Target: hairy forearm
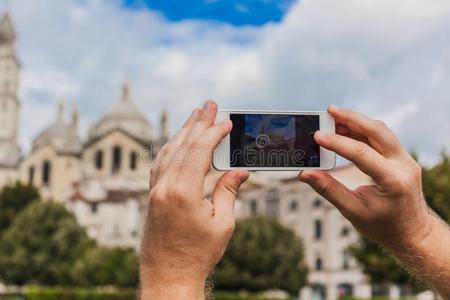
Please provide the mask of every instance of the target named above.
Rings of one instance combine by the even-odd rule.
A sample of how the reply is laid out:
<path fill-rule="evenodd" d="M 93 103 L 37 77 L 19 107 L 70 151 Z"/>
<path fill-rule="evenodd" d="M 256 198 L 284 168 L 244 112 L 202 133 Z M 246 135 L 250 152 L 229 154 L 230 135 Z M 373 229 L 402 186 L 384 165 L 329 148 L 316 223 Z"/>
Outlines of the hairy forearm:
<path fill-rule="evenodd" d="M 204 292 L 204 288 L 198 289 L 196 287 L 174 284 L 167 284 L 163 286 L 150 286 L 146 288 L 142 288 L 140 292 L 140 300 L 168 299 L 181 300 L 205 300 Z"/>
<path fill-rule="evenodd" d="M 432 212 L 429 212 L 427 226 L 424 232 L 426 233 L 420 241 L 412 241 L 406 244 L 402 247 L 394 248 L 390 249 L 394 256 L 414 275 L 440 294 L 446 299 L 450 299 L 450 228 L 446 223 Z"/>
<path fill-rule="evenodd" d="M 195 276 L 189 276 L 181 271 L 175 272 L 166 270 L 162 272 L 157 271 L 150 268 L 145 268 L 143 271 L 141 268 L 141 279 L 140 300 L 168 299 L 181 300 L 205 300 L 205 279 Z"/>
<path fill-rule="evenodd" d="M 144 284 L 143 282 L 140 292 L 140 300 L 168 299 L 181 300 L 205 300 L 204 287 L 204 283 L 200 282 L 193 282 L 192 284 L 173 282 L 169 282 L 149 281 L 147 280 Z"/>

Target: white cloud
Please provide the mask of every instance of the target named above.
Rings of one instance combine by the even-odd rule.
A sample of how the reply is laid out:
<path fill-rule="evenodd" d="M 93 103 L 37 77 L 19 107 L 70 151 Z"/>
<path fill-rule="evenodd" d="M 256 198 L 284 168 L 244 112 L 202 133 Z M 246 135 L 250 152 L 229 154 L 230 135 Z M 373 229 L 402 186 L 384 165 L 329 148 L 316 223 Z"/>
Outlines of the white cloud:
<path fill-rule="evenodd" d="M 407 148 L 416 150 L 428 161 L 432 161 L 445 145 L 450 146 L 449 130 L 450 126 L 450 55 L 447 50 L 450 46 L 450 2 L 446 0 L 325 0 L 299 1 L 280 24 L 270 24 L 263 27 L 235 27 L 202 21 L 167 22 L 158 14 L 147 11 L 130 11 L 121 9 L 116 1 L 97 0 L 91 1 L 29 0 L 15 0 L 10 7 L 18 29 L 20 58 L 23 64 L 22 98 L 23 102 L 23 144 L 29 144 L 31 138 L 48 123 L 55 101 L 64 97 L 80 106 L 83 124 L 94 122 L 119 97 L 121 81 L 127 76 L 132 84 L 134 98 L 149 118 L 156 122 L 161 108 L 167 108 L 170 114 L 172 132 L 182 123 L 185 115 L 205 98 L 216 98 L 222 107 L 232 108 L 285 109 L 323 109 L 330 103 L 346 106 L 386 120 L 400 136 Z M 39 107 L 37 120 L 35 107 Z"/>

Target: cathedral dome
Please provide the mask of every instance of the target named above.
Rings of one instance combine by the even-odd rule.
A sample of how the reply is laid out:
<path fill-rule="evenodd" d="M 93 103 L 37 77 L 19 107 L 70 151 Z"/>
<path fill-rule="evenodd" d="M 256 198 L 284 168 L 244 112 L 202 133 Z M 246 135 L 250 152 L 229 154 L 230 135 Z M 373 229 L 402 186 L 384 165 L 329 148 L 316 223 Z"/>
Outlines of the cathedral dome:
<path fill-rule="evenodd" d="M 122 98 L 112 109 L 105 113 L 101 119 L 95 124 L 91 128 L 89 132 L 89 140 L 98 138 L 116 129 L 122 130 L 134 137 L 147 142 L 153 138 L 151 125 L 150 124 L 134 104 L 131 99 L 128 85 L 126 81 L 123 86 L 122 94 Z"/>
<path fill-rule="evenodd" d="M 64 119 L 64 108 L 63 103 L 60 103 L 58 109 L 58 115 L 54 122 L 43 131 L 33 142 L 33 150 L 42 146 L 49 145 L 53 147 L 57 152 L 67 154 L 80 154 L 82 147 L 82 145 L 77 133 L 78 113 L 74 110 L 73 120 L 71 124 L 66 123 Z"/>

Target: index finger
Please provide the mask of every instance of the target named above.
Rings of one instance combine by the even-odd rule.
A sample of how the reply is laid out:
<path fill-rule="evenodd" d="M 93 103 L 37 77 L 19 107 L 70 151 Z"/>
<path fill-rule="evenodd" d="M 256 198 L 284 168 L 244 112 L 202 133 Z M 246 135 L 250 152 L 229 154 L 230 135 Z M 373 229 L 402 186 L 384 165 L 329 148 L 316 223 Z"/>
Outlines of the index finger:
<path fill-rule="evenodd" d="M 210 168 L 214 149 L 215 149 L 220 142 L 232 129 L 232 124 L 231 120 L 225 120 L 207 129 L 197 140 L 190 143 L 187 149 L 187 154 L 185 158 L 185 162 L 181 169 L 181 172 L 187 175 L 197 174 L 206 175 Z"/>
<path fill-rule="evenodd" d="M 345 109 L 339 108 L 333 105 L 329 105 L 328 111 L 335 119 L 339 123 L 345 125 L 350 131 L 367 138 L 373 148 L 383 155 L 390 156 L 400 154 L 404 154 L 405 152 L 398 139 L 394 133 L 381 121 L 374 120 L 362 114 Z"/>
<path fill-rule="evenodd" d="M 314 137 L 316 142 L 321 146 L 338 154 L 354 163 L 359 169 L 374 179 L 375 182 L 382 182 L 390 175 L 391 171 L 390 172 L 391 167 L 385 158 L 371 147 L 364 143 L 342 135 L 318 132 L 316 132 Z"/>

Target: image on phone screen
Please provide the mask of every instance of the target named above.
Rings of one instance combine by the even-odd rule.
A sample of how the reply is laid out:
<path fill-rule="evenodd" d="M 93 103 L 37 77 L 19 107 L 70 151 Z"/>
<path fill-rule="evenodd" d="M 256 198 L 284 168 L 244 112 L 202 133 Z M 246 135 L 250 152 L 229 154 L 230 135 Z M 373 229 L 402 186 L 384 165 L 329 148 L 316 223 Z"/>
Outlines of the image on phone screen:
<path fill-rule="evenodd" d="M 230 167 L 264 167 L 268 168 L 291 167 L 320 167 L 320 147 L 314 140 L 314 134 L 319 128 L 320 120 L 318 115 L 262 114 L 255 114 L 233 113 L 229 115 L 233 125 L 230 135 Z"/>

